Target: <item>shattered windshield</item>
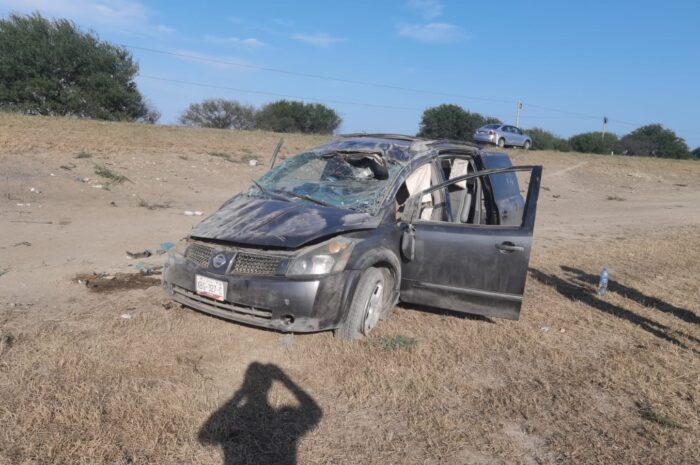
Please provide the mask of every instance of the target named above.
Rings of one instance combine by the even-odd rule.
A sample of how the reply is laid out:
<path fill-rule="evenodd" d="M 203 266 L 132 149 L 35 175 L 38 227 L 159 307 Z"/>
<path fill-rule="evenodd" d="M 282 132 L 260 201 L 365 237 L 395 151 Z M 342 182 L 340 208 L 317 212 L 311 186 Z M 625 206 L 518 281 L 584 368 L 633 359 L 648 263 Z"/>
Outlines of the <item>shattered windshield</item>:
<path fill-rule="evenodd" d="M 393 160 L 387 160 L 378 152 L 349 152 L 337 151 L 328 153 L 308 152 L 300 154 L 288 159 L 261 177 L 249 191 L 249 195 L 261 197 L 285 198 L 291 201 L 304 201 L 329 206 L 363 212 L 370 212 L 377 206 L 394 177 L 402 167 Z"/>

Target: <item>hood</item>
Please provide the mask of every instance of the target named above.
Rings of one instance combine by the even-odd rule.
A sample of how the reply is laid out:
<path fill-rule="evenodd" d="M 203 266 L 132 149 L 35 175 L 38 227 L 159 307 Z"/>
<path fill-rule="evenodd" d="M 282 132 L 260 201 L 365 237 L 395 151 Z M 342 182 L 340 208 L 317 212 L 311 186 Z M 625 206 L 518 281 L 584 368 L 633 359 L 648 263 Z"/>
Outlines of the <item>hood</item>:
<path fill-rule="evenodd" d="M 361 213 L 330 207 L 319 206 L 303 201 L 284 201 L 272 199 L 250 197 L 241 193 L 227 202 L 215 213 L 196 226 L 191 233 L 190 237 L 234 242 L 244 244 L 267 247 L 296 248 L 314 240 L 344 232 L 361 229 L 374 229 L 380 224 L 380 218 L 366 213 Z"/>

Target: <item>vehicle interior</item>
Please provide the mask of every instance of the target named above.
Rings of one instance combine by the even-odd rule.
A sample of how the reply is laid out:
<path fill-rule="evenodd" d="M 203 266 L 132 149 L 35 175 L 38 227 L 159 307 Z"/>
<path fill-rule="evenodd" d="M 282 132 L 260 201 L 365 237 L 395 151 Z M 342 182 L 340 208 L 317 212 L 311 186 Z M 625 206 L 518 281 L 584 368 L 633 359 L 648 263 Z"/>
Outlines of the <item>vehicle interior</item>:
<path fill-rule="evenodd" d="M 498 218 L 490 201 L 490 192 L 481 177 L 459 181 L 424 196 L 421 203 L 421 209 L 419 215 L 419 220 L 435 222 L 448 222 L 464 224 L 498 225 Z M 476 172 L 472 159 L 466 156 L 452 155 L 447 155 L 425 163 L 408 176 L 396 195 L 397 211 L 398 216 L 403 210 L 403 206 L 408 197 L 448 180 L 453 179 Z"/>

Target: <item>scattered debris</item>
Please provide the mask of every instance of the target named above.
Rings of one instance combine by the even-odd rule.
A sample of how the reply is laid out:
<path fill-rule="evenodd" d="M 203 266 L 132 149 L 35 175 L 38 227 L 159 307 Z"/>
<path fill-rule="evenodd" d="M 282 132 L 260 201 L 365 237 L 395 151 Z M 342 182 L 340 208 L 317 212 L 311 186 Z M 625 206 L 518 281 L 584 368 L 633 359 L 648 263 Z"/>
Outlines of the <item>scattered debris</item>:
<path fill-rule="evenodd" d="M 189 216 L 202 216 L 204 212 L 200 211 L 192 211 L 186 210 L 185 212 L 184 210 L 184 215 Z"/>
<path fill-rule="evenodd" d="M 169 310 L 173 309 L 174 305 L 175 304 L 171 301 L 166 301 L 168 302 L 164 302 L 161 304 L 162 306 L 165 310 Z"/>
<path fill-rule="evenodd" d="M 248 164 L 251 166 L 257 166 L 258 164 L 258 160 L 256 159 L 252 159 L 248 161 Z"/>
<path fill-rule="evenodd" d="M 543 332 L 547 332 L 551 329 L 549 327 L 545 326 L 544 326 L 540 328 Z"/>
<path fill-rule="evenodd" d="M 74 163 L 70 163 L 66 165 L 61 165 L 60 168 L 65 170 L 70 171 L 75 168 L 76 168 L 77 165 L 73 164 Z"/>
<path fill-rule="evenodd" d="M 175 244 L 171 242 L 165 242 L 160 244 L 158 249 L 145 249 L 140 252 L 134 252 L 126 251 L 128 258 L 133 259 L 147 258 L 154 255 L 160 255 L 164 254 L 169 250 L 175 246 Z"/>
<path fill-rule="evenodd" d="M 14 341 L 14 337 L 12 335 L 8 334 L 0 334 L 0 347 L 8 347 L 8 348 L 12 345 Z"/>
<path fill-rule="evenodd" d="M 675 184 L 674 185 L 674 186 L 681 187 L 687 187 L 687 184 L 677 183 Z"/>
<path fill-rule="evenodd" d="M 10 220 L 11 223 L 22 223 L 41 224 L 54 224 L 54 222 L 52 221 L 43 221 L 25 220 Z"/>
<path fill-rule="evenodd" d="M 115 201 L 111 201 L 110 204 L 112 207 L 117 207 L 117 205 Z"/>
<path fill-rule="evenodd" d="M 17 203 L 16 205 L 19 207 L 30 207 L 31 205 L 31 203 Z"/>
<path fill-rule="evenodd" d="M 24 246 L 31 246 L 33 245 L 29 242 L 27 241 L 23 241 L 14 244 L 13 247 Z"/>
<path fill-rule="evenodd" d="M 144 289 L 160 285 L 160 279 L 147 276 L 140 273 L 117 273 L 113 275 L 105 273 L 95 273 L 91 274 L 79 274 L 74 279 L 75 282 L 85 285 L 90 291 L 105 293 L 135 289 Z"/>
<path fill-rule="evenodd" d="M 280 341 L 279 342 L 281 347 L 285 348 L 289 348 L 292 344 L 294 339 L 294 334 L 292 333 L 286 333 L 280 337 Z"/>
<path fill-rule="evenodd" d="M 76 176 L 75 179 L 78 183 L 79 182 L 85 183 L 90 181 L 90 178 L 78 176 Z"/>
<path fill-rule="evenodd" d="M 140 262 L 135 266 L 143 276 L 150 276 L 159 273 L 163 266 L 161 265 L 153 265 L 145 264 Z"/>
<path fill-rule="evenodd" d="M 77 159 L 85 159 L 93 157 L 91 156 L 93 155 L 88 152 L 84 151 L 80 151 L 75 157 Z"/>
<path fill-rule="evenodd" d="M 8 272 L 8 270 L 6 270 L 0 269 L 0 276 L 2 276 Z"/>
<path fill-rule="evenodd" d="M 30 192 L 38 194 L 40 194 L 43 192 L 39 189 L 34 187 L 29 188 Z"/>
<path fill-rule="evenodd" d="M 95 165 L 95 171 L 94 169 L 95 174 L 104 178 L 109 179 L 112 183 L 117 184 L 123 183 L 123 182 L 127 181 L 131 182 L 127 177 L 119 174 L 113 171 L 104 165 Z"/>
<path fill-rule="evenodd" d="M 624 201 L 627 199 L 618 196 L 616 195 L 608 195 L 606 198 L 606 200 L 613 201 Z"/>
<path fill-rule="evenodd" d="M 229 154 L 221 152 L 208 152 L 208 156 L 209 155 L 213 157 L 221 158 L 229 162 L 235 162 L 231 157 Z"/>
<path fill-rule="evenodd" d="M 560 333 L 565 333 L 566 330 L 563 328 L 561 328 L 560 331 Z"/>
<path fill-rule="evenodd" d="M 94 188 L 102 189 L 103 187 L 103 185 L 99 184 L 95 184 L 97 185 L 92 185 L 93 189 Z"/>
<path fill-rule="evenodd" d="M 552 197 L 556 199 L 560 198 L 562 196 L 558 194 L 553 194 Z"/>
<path fill-rule="evenodd" d="M 147 249 L 143 250 L 145 251 L 139 252 L 132 252 L 126 251 L 128 258 L 133 259 L 137 259 L 150 257 L 153 253 L 151 250 Z"/>
<path fill-rule="evenodd" d="M 149 210 L 166 209 L 170 208 L 170 204 L 169 202 L 163 203 L 150 203 L 143 199 L 139 199 L 139 205 L 137 206 L 145 208 Z"/>
<path fill-rule="evenodd" d="M 132 317 L 130 314 L 126 313 L 125 313 L 120 316 L 123 319 L 129 320 L 133 318 Z"/>

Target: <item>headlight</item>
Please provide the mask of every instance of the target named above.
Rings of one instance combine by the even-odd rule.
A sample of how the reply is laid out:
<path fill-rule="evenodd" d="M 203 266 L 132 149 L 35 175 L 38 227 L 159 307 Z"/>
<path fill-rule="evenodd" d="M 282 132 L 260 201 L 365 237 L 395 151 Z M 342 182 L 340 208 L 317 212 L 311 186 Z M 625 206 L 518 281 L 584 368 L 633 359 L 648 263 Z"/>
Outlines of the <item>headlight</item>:
<path fill-rule="evenodd" d="M 291 276 L 323 275 L 344 270 L 355 242 L 355 241 L 342 237 L 337 237 L 329 241 L 321 244 L 295 258 L 289 267 L 286 275 Z"/>

